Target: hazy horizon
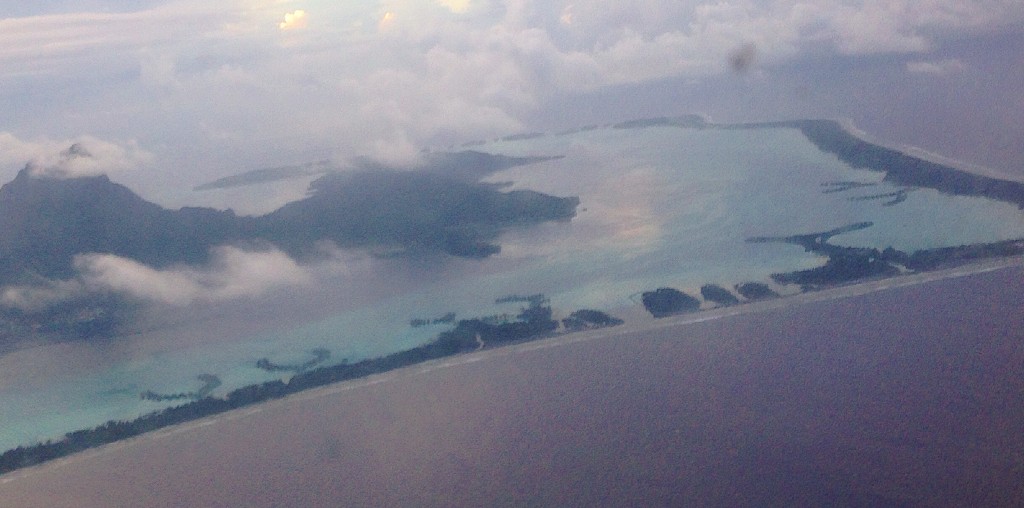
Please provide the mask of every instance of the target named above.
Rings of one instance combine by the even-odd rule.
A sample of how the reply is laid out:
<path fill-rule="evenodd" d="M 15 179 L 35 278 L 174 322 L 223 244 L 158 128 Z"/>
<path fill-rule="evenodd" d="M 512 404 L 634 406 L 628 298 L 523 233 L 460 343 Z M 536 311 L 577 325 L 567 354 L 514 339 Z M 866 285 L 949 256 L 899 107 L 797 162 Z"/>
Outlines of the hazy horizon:
<path fill-rule="evenodd" d="M 930 2 L 926 9 L 914 2 L 771 2 L 633 1 L 604 5 L 592 3 L 482 0 L 294 1 L 231 1 L 227 2 L 86 0 L 37 2 L 0 9 L 0 96 L 9 112 L 0 130 L 0 180 L 7 181 L 27 163 L 58 165 L 61 151 L 80 141 L 96 159 L 73 169 L 83 173 L 105 172 L 150 200 L 169 206 L 229 204 L 191 191 L 195 185 L 246 171 L 328 160 L 343 167 L 360 156 L 389 163 L 406 163 L 422 150 L 538 130 L 547 131 L 653 116 L 699 113 L 721 122 L 818 117 L 847 118 L 881 140 L 910 145 L 997 170 L 1024 173 L 1024 130 L 1016 116 L 1024 107 L 1024 89 L 1003 85 L 1024 80 L 1024 6 L 1012 0 Z M 294 198 L 301 190 L 289 189 L 275 199 Z"/>

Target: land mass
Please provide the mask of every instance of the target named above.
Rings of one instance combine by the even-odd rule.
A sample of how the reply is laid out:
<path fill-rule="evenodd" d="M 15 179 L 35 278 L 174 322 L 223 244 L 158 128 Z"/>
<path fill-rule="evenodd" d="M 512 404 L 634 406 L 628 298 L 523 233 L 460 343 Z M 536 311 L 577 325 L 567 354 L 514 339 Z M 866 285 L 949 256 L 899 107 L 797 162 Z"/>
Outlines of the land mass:
<path fill-rule="evenodd" d="M 316 243 L 325 239 L 344 247 L 398 248 L 408 252 L 431 251 L 466 257 L 486 257 L 499 251 L 493 242 L 505 228 L 573 218 L 580 201 L 573 197 L 560 198 L 529 191 L 501 192 L 496 186 L 478 182 L 491 168 L 507 167 L 511 158 L 489 159 L 486 154 L 467 152 L 463 157 L 488 159 L 491 165 L 467 166 L 447 174 L 435 171 L 405 172 L 377 168 L 341 174 L 328 173 L 312 184 L 312 195 L 261 217 L 237 217 L 233 212 L 196 208 L 168 211 L 145 201 L 103 177 L 63 180 L 34 177 L 26 170 L 0 192 L 0 284 L 73 275 L 73 256 L 83 252 L 108 252 L 156 266 L 205 262 L 211 246 L 235 243 L 268 243 L 302 260 L 316 255 Z M 12 449 L 0 455 L 0 474 L 167 426 L 280 397 L 306 389 L 488 347 L 543 338 L 559 332 L 618 325 L 623 321 L 596 310 L 582 309 L 558 321 L 543 295 L 510 295 L 495 302 L 527 304 L 517 313 L 454 321 L 454 313 L 432 319 L 414 318 L 410 325 L 445 324 L 453 326 L 425 345 L 378 358 L 324 367 L 328 351 L 316 351 L 312 360 L 299 364 L 276 364 L 265 358 L 255 364 L 264 371 L 293 373 L 291 378 L 238 388 L 221 397 L 211 397 L 215 376 L 196 392 L 152 394 L 153 400 L 186 400 L 190 402 L 127 421 L 112 421 L 91 429 L 68 433 L 61 440 Z M 1024 184 L 967 173 L 863 142 L 834 122 L 815 120 L 717 127 L 696 116 L 676 119 L 651 119 L 615 125 L 616 129 L 668 126 L 695 128 L 787 127 L 800 129 L 818 148 L 835 154 L 852 166 L 887 172 L 885 178 L 900 185 L 934 188 L 942 192 L 1003 200 L 1024 207 Z M 823 267 L 772 275 L 775 284 L 798 284 L 804 292 L 873 278 L 932 270 L 996 256 L 1024 254 L 1024 239 L 905 252 L 892 249 L 841 247 L 828 242 L 833 236 L 873 226 L 864 221 L 822 232 L 748 239 L 753 243 L 780 242 L 796 245 L 827 258 Z M 672 287 L 642 293 L 643 305 L 656 317 L 700 310 L 702 301 Z M 721 306 L 742 303 L 736 295 L 715 283 L 700 288 L 705 302 Z M 763 282 L 743 282 L 732 287 L 747 301 L 778 296 Z M 906 191 L 869 196 L 895 204 L 906 198 Z M 869 184 L 838 182 L 825 192 L 837 192 Z M 48 250 L 61 235 L 68 235 L 68 244 Z M 517 163 L 535 162 L 544 158 L 522 158 Z"/>
<path fill-rule="evenodd" d="M 329 350 L 313 350 L 314 359 L 298 365 L 277 365 L 264 358 L 257 361 L 257 367 L 270 372 L 285 371 L 295 374 L 286 380 L 275 380 L 236 389 L 221 397 L 211 396 L 211 392 L 220 384 L 220 379 L 210 373 L 198 377 L 205 385 L 195 392 L 160 394 L 150 391 L 139 394 L 143 399 L 157 401 L 189 401 L 183 404 L 147 414 L 130 421 L 111 421 L 90 429 L 67 433 L 63 438 L 30 446 L 20 446 L 0 454 L 0 474 L 39 464 L 91 448 L 114 442 L 173 425 L 260 403 L 324 385 L 360 378 L 431 360 L 491 347 L 541 339 L 557 333 L 559 321 L 555 320 L 548 299 L 541 294 L 527 297 L 512 296 L 499 299 L 495 303 L 528 303 L 514 316 L 489 316 L 458 321 L 452 329 L 440 333 L 435 340 L 420 346 L 381 357 L 350 363 L 346 361 L 328 367 L 320 364 L 330 356 Z M 624 322 L 601 311 L 582 309 L 572 313 L 563 322 L 567 332 L 619 325 Z"/>
<path fill-rule="evenodd" d="M 810 119 L 749 123 L 719 124 L 711 122 L 699 115 L 683 115 L 672 117 L 659 117 L 627 121 L 616 124 L 612 128 L 623 129 L 633 129 L 653 127 L 672 127 L 702 129 L 736 129 L 789 128 L 798 130 L 820 150 L 833 154 L 852 167 L 885 173 L 884 180 L 899 186 L 929 188 L 946 194 L 983 197 L 1015 204 L 1024 209 L 1024 182 L 983 175 L 927 160 L 864 140 L 853 133 L 838 121 L 826 119 Z M 843 186 L 843 182 L 835 182 L 836 188 L 830 191 L 835 192 L 862 185 L 867 186 L 876 184 L 858 184 L 852 181 L 850 186 Z"/>
<path fill-rule="evenodd" d="M 415 171 L 438 174 L 474 182 L 491 173 L 517 166 L 560 158 L 556 156 L 513 157 L 470 150 L 456 152 L 432 152 L 424 154 L 418 162 L 409 167 L 399 168 L 405 171 Z M 194 187 L 193 191 L 204 191 L 270 183 L 283 180 L 342 172 L 336 165 L 326 160 L 296 165 L 257 169 L 217 179 Z M 355 161 L 353 166 L 345 171 L 396 169 L 371 161 L 359 159 Z"/>
<path fill-rule="evenodd" d="M 917 250 L 909 253 L 889 247 L 884 249 L 840 246 L 828 242 L 836 235 L 873 227 L 872 222 L 860 222 L 821 232 L 775 237 L 753 237 L 746 240 L 750 243 L 784 243 L 796 245 L 826 258 L 824 265 L 815 268 L 771 274 L 771 279 L 778 285 L 798 285 L 802 292 L 814 291 L 867 280 L 955 267 L 987 259 L 1024 255 L 1024 239 Z M 701 300 L 675 288 L 664 287 L 642 293 L 642 302 L 646 310 L 654 317 L 658 318 L 700 310 Z M 705 284 L 699 292 L 707 303 L 719 306 L 728 306 L 741 303 L 737 297 L 723 288 L 714 284 Z M 735 286 L 738 293 L 749 301 L 780 296 L 767 285 L 759 282 L 744 282 Z"/>
<path fill-rule="evenodd" d="M 34 175 L 28 166 L 0 190 L 0 288 L 14 285 L 47 289 L 76 275 L 75 258 L 82 254 L 112 254 L 156 268 L 208 263 L 213 247 L 232 244 L 250 249 L 278 248 L 302 262 L 321 256 L 324 241 L 343 247 L 402 254 L 437 253 L 470 258 L 485 258 L 501 251 L 495 240 L 505 230 L 551 221 L 567 221 L 575 217 L 578 197 L 556 197 L 528 190 L 503 191 L 478 179 L 498 169 L 537 162 L 546 158 L 492 156 L 476 152 L 433 156 L 431 165 L 422 172 L 378 169 L 326 174 L 311 184 L 311 195 L 263 216 L 237 216 L 233 211 L 188 207 L 173 211 L 142 199 L 129 189 L 102 176 L 63 179 Z M 132 311 L 133 303 L 113 293 L 91 293 L 81 298 L 57 301 L 30 308 L 0 305 L 0 345 L 21 337 L 41 333 L 67 337 L 110 336 Z M 445 160 L 452 163 L 446 172 Z"/>
<path fill-rule="evenodd" d="M 155 506 L 219 506 L 229 492 L 233 504 L 249 506 L 743 506 L 1014 506 L 1024 497 L 1018 460 L 1024 451 L 1024 379 L 1018 372 L 1024 361 L 1024 287 L 1020 263 L 1013 267 L 967 276 L 971 270 L 911 277 L 921 284 L 895 280 L 797 297 L 792 304 L 783 300 L 574 336 L 414 367 L 194 422 L 40 467 L 0 477 L 0 491 L 8 505 L 60 507 Z"/>
<path fill-rule="evenodd" d="M 821 150 L 833 154 L 852 167 L 885 173 L 884 180 L 900 186 L 930 188 L 946 194 L 983 197 L 1015 204 L 1024 210 L 1024 183 L 977 174 L 919 158 L 896 150 L 868 142 L 851 133 L 839 121 L 818 119 L 759 123 L 719 127 L 730 128 L 796 128 L 811 142 Z"/>

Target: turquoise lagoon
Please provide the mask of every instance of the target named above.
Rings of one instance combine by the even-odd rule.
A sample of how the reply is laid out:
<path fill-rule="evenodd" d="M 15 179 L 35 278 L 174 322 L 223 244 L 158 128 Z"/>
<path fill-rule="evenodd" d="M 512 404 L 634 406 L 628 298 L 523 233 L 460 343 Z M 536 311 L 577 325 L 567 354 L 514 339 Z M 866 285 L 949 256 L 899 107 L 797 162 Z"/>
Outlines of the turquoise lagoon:
<path fill-rule="evenodd" d="M 65 432 L 93 427 L 109 420 L 127 420 L 176 403 L 141 400 L 139 392 L 178 393 L 198 390 L 201 374 L 215 374 L 223 382 L 212 394 L 219 396 L 239 387 L 288 376 L 257 369 L 255 361 L 265 357 L 278 364 L 302 364 L 318 347 L 331 351 L 330 363 L 384 355 L 429 341 L 450 325 L 409 326 L 412 318 L 433 318 L 449 312 L 468 317 L 518 312 L 518 304 L 495 304 L 493 300 L 509 294 L 546 294 L 558 316 L 580 308 L 597 308 L 631 320 L 649 319 L 636 309 L 638 293 L 669 285 L 695 294 L 702 284 L 715 283 L 727 288 L 749 281 L 770 283 L 770 274 L 820 266 L 824 260 L 794 245 L 747 243 L 746 238 L 818 232 L 869 220 L 873 227 L 836 236 L 833 244 L 912 250 L 1024 238 L 1024 214 L 1014 205 L 986 199 L 945 195 L 929 189 L 907 189 L 884 182 L 882 173 L 851 168 L 832 154 L 822 152 L 794 128 L 707 129 L 655 126 L 634 129 L 601 128 L 573 133 L 487 143 L 472 149 L 498 154 L 564 156 L 558 159 L 496 172 L 487 182 L 581 199 L 578 215 L 572 221 L 511 230 L 500 238 L 502 253 L 486 260 L 440 258 L 422 263 L 355 255 L 340 269 L 324 270 L 318 286 L 300 289 L 238 309 L 181 310 L 182 316 L 136 334 L 95 344 L 62 344 L 36 347 L 0 357 L 0 450 L 61 437 Z M 860 185 L 836 192 L 837 182 L 855 182 Z M 885 196 L 903 192 L 906 198 L 894 204 Z"/>

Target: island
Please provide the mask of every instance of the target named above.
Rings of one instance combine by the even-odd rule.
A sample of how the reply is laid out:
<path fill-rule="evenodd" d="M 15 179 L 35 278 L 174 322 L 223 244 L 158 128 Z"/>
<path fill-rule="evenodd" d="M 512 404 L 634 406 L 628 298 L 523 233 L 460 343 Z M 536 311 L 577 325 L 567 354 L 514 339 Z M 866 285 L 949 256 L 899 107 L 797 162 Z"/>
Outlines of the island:
<path fill-rule="evenodd" d="M 715 284 L 704 284 L 700 290 L 701 294 L 705 301 L 709 301 L 722 306 L 727 306 L 739 304 L 740 300 L 734 295 L 724 288 Z"/>
<path fill-rule="evenodd" d="M 313 358 L 305 362 L 298 364 L 279 364 L 271 362 L 268 358 L 261 358 L 255 363 L 258 368 L 267 372 L 283 372 L 302 373 L 324 363 L 331 357 L 331 353 L 328 349 L 322 348 L 318 348 L 311 351 Z"/>
<path fill-rule="evenodd" d="M 786 243 L 800 246 L 806 250 L 826 257 L 825 264 L 816 268 L 771 274 L 771 279 L 778 285 L 797 285 L 802 293 L 868 280 L 955 267 L 980 260 L 1024 255 L 1024 239 L 919 250 L 909 253 L 889 247 L 883 249 L 839 246 L 828 242 L 835 235 L 872 227 L 872 222 L 861 222 L 835 228 L 827 231 L 779 237 L 753 237 L 746 240 L 750 243 Z M 665 287 L 642 293 L 642 301 L 645 308 L 653 317 L 658 318 L 699 310 L 702 301 L 676 289 Z M 733 305 L 741 303 L 737 297 L 717 284 L 705 284 L 700 291 L 705 301 L 721 306 Z M 749 301 L 780 296 L 766 284 L 759 282 L 746 282 L 734 285 L 737 292 Z"/>
<path fill-rule="evenodd" d="M 642 301 L 645 308 L 655 317 L 663 317 L 684 312 L 693 312 L 699 310 L 701 301 L 675 288 L 663 287 L 655 290 L 642 293 Z"/>
<path fill-rule="evenodd" d="M 498 170 L 548 160 L 553 157 L 511 157 L 473 152 L 430 155 L 419 172 L 370 167 L 345 173 L 327 172 L 310 185 L 310 195 L 262 216 L 238 216 L 231 210 L 190 207 L 170 211 L 146 200 L 105 176 L 62 178 L 36 175 L 28 165 L 12 181 L 0 187 L 0 288 L 17 285 L 25 294 L 53 296 L 0 307 L 0 353 L 16 347 L 19 337 L 44 336 L 55 341 L 117 336 L 138 309 L 139 302 L 108 291 L 70 291 L 54 289 L 76 285 L 76 256 L 83 254 L 111 254 L 157 269 L 179 266 L 200 266 L 210 262 L 214 247 L 237 244 L 255 250 L 279 249 L 302 264 L 323 259 L 325 242 L 341 248 L 365 250 L 380 256 L 428 256 L 436 254 L 480 260 L 501 252 L 497 239 L 505 231 L 550 222 L 567 222 L 577 215 L 578 197 L 557 197 L 529 190 L 504 191 L 479 179 Z M 261 173 L 242 183 L 266 176 Z"/>
<path fill-rule="evenodd" d="M 997 178 L 965 171 L 909 155 L 900 151 L 868 142 L 853 134 L 838 121 L 817 119 L 715 126 L 719 128 L 794 128 L 800 131 L 807 139 L 821 150 L 833 154 L 852 167 L 885 173 L 884 180 L 905 187 L 931 188 L 947 194 L 984 197 L 1015 204 L 1024 210 L 1024 182 Z"/>
<path fill-rule="evenodd" d="M 758 282 L 745 282 L 733 286 L 737 293 L 747 300 L 756 300 L 779 297 L 779 294 L 770 288 L 767 284 Z"/>
<path fill-rule="evenodd" d="M 404 351 L 351 363 L 347 360 L 335 365 L 321 365 L 331 354 L 323 349 L 313 350 L 314 358 L 302 364 L 292 365 L 275 364 L 264 358 L 256 362 L 258 367 L 267 371 L 292 373 L 289 378 L 269 381 L 232 390 L 222 397 L 210 395 L 221 381 L 209 373 L 198 377 L 205 384 L 198 391 L 176 394 L 159 394 L 149 391 L 141 393 L 142 399 L 155 401 L 184 400 L 188 402 L 144 415 L 129 421 L 109 421 L 94 428 L 67 433 L 63 438 L 30 446 L 20 446 L 0 454 L 0 474 L 39 464 L 85 450 L 170 426 L 279 398 L 329 384 L 356 379 L 453 355 L 478 351 L 485 347 L 495 347 L 550 337 L 558 333 L 560 321 L 554 319 L 548 298 L 538 295 L 525 296 L 512 295 L 496 299 L 498 303 L 525 303 L 514 316 L 501 315 L 459 320 L 452 329 L 443 332 L 430 342 Z M 619 325 L 624 321 L 599 311 L 582 309 L 573 312 L 562 322 L 567 324 L 563 333 Z"/>
<path fill-rule="evenodd" d="M 204 383 L 197 391 L 168 394 L 163 394 L 148 390 L 140 393 L 140 399 L 158 402 L 181 400 L 198 400 L 208 396 L 218 387 L 223 383 L 218 376 L 211 374 L 201 374 L 196 378 Z"/>
<path fill-rule="evenodd" d="M 384 168 L 367 164 L 347 173 L 336 172 L 326 163 L 259 170 L 198 186 L 204 191 L 297 177 L 318 177 L 310 186 L 310 195 L 259 217 L 237 216 L 233 211 L 186 207 L 172 211 L 146 201 L 105 177 L 60 179 L 37 176 L 27 168 L 0 190 L 0 284 L 34 284 L 43 290 L 75 276 L 74 257 L 83 252 L 110 253 L 151 267 L 198 266 L 209 261 L 211 247 L 238 244 L 278 249 L 302 263 L 318 259 L 323 241 L 344 249 L 358 249 L 380 257 L 403 256 L 426 259 L 446 256 L 462 263 L 480 263 L 501 253 L 501 236 L 516 228 L 572 221 L 580 208 L 580 197 L 550 195 L 482 180 L 500 169 L 558 159 L 558 155 L 514 157 L 471 151 L 429 155 L 419 168 Z M 492 302 L 509 307 L 493 314 L 462 319 L 463 309 L 402 312 L 401 323 L 433 337 L 415 347 L 377 357 L 329 364 L 332 354 L 326 347 L 309 350 L 309 359 L 285 361 L 265 357 L 244 359 L 246 364 L 276 379 L 227 391 L 213 372 L 198 376 L 203 385 L 193 391 L 143 391 L 138 396 L 148 402 L 182 402 L 128 421 L 111 421 L 49 441 L 18 447 L 0 454 L 0 474 L 157 429 L 294 394 L 303 390 L 486 349 L 624 324 L 622 320 L 596 308 L 556 313 L 547 295 L 524 293 L 498 297 Z M 872 221 L 837 221 L 817 231 L 785 231 L 733 240 L 750 244 L 784 244 L 822 258 L 820 267 L 764 275 L 765 280 L 712 280 L 681 283 L 682 289 L 669 287 L 670 281 L 630 289 L 654 319 L 750 302 L 872 280 L 957 266 L 985 259 L 1024 255 L 1024 238 L 904 252 L 895 248 L 848 247 L 832 243 L 833 237 L 876 226 Z M 821 150 L 835 155 L 850 166 L 884 173 L 879 183 L 861 175 L 823 183 L 812 191 L 893 208 L 915 198 L 915 189 L 928 188 L 947 194 L 981 197 L 1024 206 L 1024 184 L 970 173 L 913 157 L 863 141 L 832 120 L 810 120 L 728 125 L 713 124 L 700 116 L 634 120 L 613 125 L 614 129 L 674 128 L 697 129 L 795 128 Z M 45 333 L 66 340 L 114 337 L 140 304 L 107 292 L 52 302 L 35 308 L 0 308 L 0 347 L 19 335 Z M 537 135 L 508 136 L 504 142 L 528 141 Z M 894 184 L 896 190 L 874 191 L 883 182 Z"/>
<path fill-rule="evenodd" d="M 570 331 L 575 331 L 619 325 L 623 324 L 623 320 L 611 316 L 604 312 L 591 309 L 582 309 L 574 312 L 562 320 L 562 325 L 565 330 Z"/>

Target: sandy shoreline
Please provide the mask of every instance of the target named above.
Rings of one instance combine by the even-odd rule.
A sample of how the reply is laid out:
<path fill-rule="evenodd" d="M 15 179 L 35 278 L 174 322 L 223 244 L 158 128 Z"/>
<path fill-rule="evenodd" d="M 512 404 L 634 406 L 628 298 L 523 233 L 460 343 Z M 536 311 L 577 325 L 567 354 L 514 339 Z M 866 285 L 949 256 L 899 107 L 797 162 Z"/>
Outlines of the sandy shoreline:
<path fill-rule="evenodd" d="M 0 497 L 8 507 L 190 506 L 937 506 L 1006 506 L 1024 496 L 1019 479 L 1024 467 L 1024 381 L 1018 373 L 1024 358 L 1024 289 L 1022 264 L 1017 260 L 906 280 L 849 287 L 817 294 L 827 298 L 732 315 L 707 313 L 652 326 L 597 331 L 483 351 L 306 392 L 284 399 L 171 428 L 21 473 L 0 484 Z"/>
<path fill-rule="evenodd" d="M 618 336 L 663 331 L 695 324 L 795 307 L 817 302 L 835 301 L 885 291 L 1012 268 L 1024 267 L 1024 255 L 975 263 L 947 269 L 875 280 L 766 300 L 747 302 L 737 306 L 716 308 L 639 323 L 630 321 L 615 327 L 563 334 L 554 337 L 493 348 L 430 361 L 350 381 L 315 388 L 270 401 L 173 426 L 88 450 L 36 466 L 22 469 L 0 476 L 0 486 L 32 476 L 51 472 L 123 450 L 141 443 L 160 440 L 224 422 L 235 422 L 258 414 L 302 401 L 309 401 L 397 380 L 412 378 L 443 369 L 506 357 L 530 351 L 556 348 Z"/>

